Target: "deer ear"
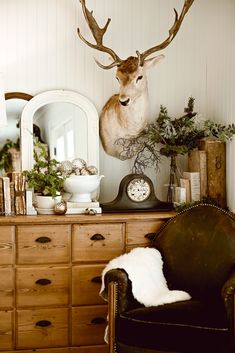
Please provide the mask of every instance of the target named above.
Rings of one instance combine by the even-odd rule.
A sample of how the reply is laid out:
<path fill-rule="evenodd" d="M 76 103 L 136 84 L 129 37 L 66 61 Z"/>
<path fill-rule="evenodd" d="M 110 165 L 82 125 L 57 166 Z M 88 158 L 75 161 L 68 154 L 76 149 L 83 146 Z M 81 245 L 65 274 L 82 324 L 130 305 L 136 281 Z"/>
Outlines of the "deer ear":
<path fill-rule="evenodd" d="M 144 60 L 144 67 L 148 68 L 147 69 L 153 66 L 165 57 L 162 53 L 161 55 L 156 56 L 152 58 Z"/>

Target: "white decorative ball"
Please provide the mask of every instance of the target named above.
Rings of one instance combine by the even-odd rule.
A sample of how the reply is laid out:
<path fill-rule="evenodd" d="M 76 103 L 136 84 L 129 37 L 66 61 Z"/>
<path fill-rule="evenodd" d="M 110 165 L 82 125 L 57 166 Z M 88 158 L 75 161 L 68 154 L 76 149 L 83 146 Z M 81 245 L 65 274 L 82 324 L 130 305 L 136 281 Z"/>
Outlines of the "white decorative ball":
<path fill-rule="evenodd" d="M 91 175 L 97 175 L 98 174 L 98 170 L 95 166 L 91 165 L 89 166 L 86 167 L 86 168 L 89 172 Z"/>
<path fill-rule="evenodd" d="M 59 166 L 58 165 L 58 170 L 64 175 L 68 175 L 72 173 L 73 169 L 73 167 L 72 162 L 71 162 L 67 160 L 62 162 L 61 162 Z"/>
<path fill-rule="evenodd" d="M 74 171 L 75 175 L 81 175 L 81 168 L 75 168 Z"/>
<path fill-rule="evenodd" d="M 78 168 L 81 169 L 85 167 L 86 167 L 86 163 L 85 160 L 84 160 L 81 158 L 77 158 L 73 160 L 72 163 L 74 170 Z"/>
<path fill-rule="evenodd" d="M 85 167 L 80 170 L 80 175 L 87 176 L 85 175 L 90 175 L 90 173 L 87 169 L 87 167 L 86 169 Z"/>

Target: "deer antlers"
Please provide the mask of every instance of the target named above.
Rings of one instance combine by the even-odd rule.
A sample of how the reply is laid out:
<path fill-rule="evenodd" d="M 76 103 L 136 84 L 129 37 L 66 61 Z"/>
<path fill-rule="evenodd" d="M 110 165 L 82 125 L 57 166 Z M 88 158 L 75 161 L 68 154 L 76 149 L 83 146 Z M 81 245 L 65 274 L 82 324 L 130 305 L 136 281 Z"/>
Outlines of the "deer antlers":
<path fill-rule="evenodd" d="M 84 38 L 80 32 L 80 31 L 79 27 L 77 30 L 79 36 L 82 41 L 92 48 L 104 52 L 108 53 L 113 59 L 113 63 L 107 66 L 103 65 L 100 63 L 95 59 L 96 62 L 101 68 L 106 69 L 110 69 L 115 66 L 118 66 L 122 61 L 118 56 L 112 49 L 107 47 L 103 45 L 103 37 L 106 31 L 111 20 L 109 17 L 106 23 L 106 25 L 102 28 L 98 25 L 93 15 L 93 11 L 89 11 L 86 6 L 85 0 L 80 0 L 81 5 L 82 3 L 82 8 L 85 19 L 97 44 L 96 45 L 89 42 Z"/>
<path fill-rule="evenodd" d="M 105 66 L 100 63 L 95 59 L 97 64 L 104 69 L 110 69 L 116 66 L 118 66 L 123 62 L 113 50 L 103 45 L 103 37 L 106 31 L 111 20 L 109 17 L 105 25 L 102 29 L 98 24 L 93 15 L 93 11 L 89 11 L 86 6 L 86 0 L 79 0 L 82 6 L 83 13 L 86 21 L 97 44 L 93 44 L 87 41 L 82 35 L 79 28 L 77 29 L 80 39 L 86 44 L 90 47 L 97 50 L 108 53 L 114 61 L 109 65 Z M 143 65 L 146 58 L 153 53 L 163 49 L 167 47 L 175 37 L 179 30 L 184 18 L 192 4 L 193 4 L 194 0 L 185 0 L 183 8 L 181 12 L 180 16 L 178 16 L 178 12 L 174 9 L 175 16 L 175 20 L 172 26 L 169 31 L 169 36 L 161 43 L 147 50 L 142 53 L 136 52 L 139 61 L 139 65 Z"/>

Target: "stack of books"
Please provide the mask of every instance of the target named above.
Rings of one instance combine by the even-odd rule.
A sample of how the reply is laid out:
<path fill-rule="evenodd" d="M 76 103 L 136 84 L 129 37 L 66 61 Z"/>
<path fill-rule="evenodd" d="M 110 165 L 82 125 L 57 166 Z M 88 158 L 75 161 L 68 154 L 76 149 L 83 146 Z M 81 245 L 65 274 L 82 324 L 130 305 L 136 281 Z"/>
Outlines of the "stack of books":
<path fill-rule="evenodd" d="M 13 172 L 11 173 L 7 173 L 7 176 L 1 176 L 0 179 L 0 215 L 10 216 L 11 215 L 22 215 L 26 214 L 25 195 L 25 176 L 20 172 Z"/>
<path fill-rule="evenodd" d="M 210 139 L 206 138 L 199 141 L 199 148 L 190 152 L 188 158 L 188 171 L 183 173 L 183 178 L 180 179 L 180 187 L 178 191 L 178 203 L 179 201 L 186 198 L 186 202 L 213 200 L 219 206 L 226 209 L 226 146 L 225 142 L 215 139 Z M 180 188 L 184 188 L 186 192 L 186 197 L 184 194 Z"/>

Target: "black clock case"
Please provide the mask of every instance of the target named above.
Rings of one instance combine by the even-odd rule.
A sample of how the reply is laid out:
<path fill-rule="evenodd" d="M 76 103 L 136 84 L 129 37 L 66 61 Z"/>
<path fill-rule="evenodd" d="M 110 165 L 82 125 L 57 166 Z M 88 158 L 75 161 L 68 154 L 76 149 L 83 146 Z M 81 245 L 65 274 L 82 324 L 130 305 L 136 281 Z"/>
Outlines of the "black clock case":
<path fill-rule="evenodd" d="M 101 204 L 102 210 L 104 212 L 121 212 L 126 211 L 130 212 L 143 211 L 159 211 L 157 212 L 166 211 L 173 211 L 173 203 L 165 202 L 158 200 L 155 194 L 153 184 L 150 178 L 145 175 L 135 174 L 128 174 L 121 180 L 118 193 L 116 197 L 113 201 L 106 203 Z M 141 178 L 145 180 L 149 183 L 150 189 L 150 194 L 148 198 L 144 201 L 140 202 L 131 201 L 127 194 L 127 187 L 130 181 L 136 178 Z"/>

